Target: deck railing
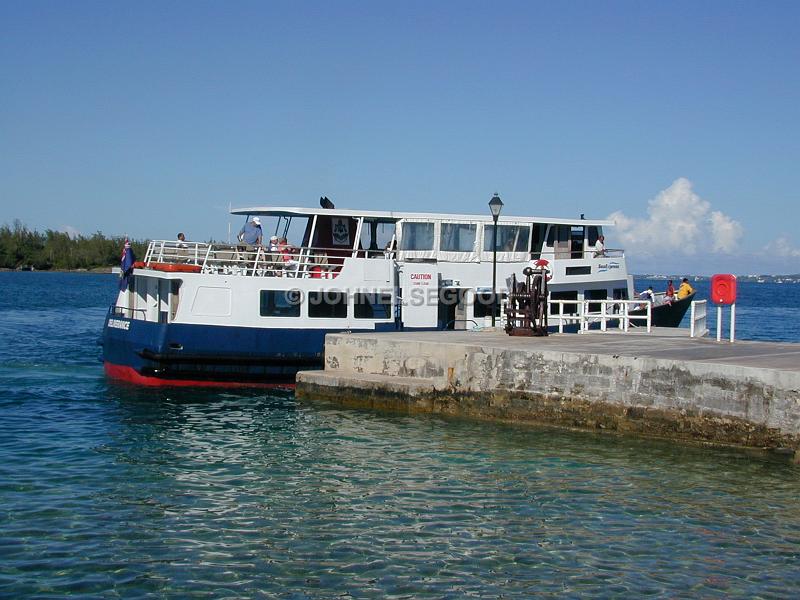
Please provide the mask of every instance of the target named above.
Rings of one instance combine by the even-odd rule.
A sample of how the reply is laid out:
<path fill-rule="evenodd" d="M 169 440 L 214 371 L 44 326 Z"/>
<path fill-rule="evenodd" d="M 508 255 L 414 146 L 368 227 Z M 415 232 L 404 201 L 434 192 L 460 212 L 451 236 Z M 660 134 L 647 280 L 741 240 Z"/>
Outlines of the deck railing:
<path fill-rule="evenodd" d="M 152 268 L 156 265 L 189 265 L 198 267 L 200 272 L 250 276 L 314 278 L 337 278 L 346 258 L 355 257 L 363 258 L 389 259 L 394 257 L 394 252 L 306 247 L 291 247 L 283 251 L 273 250 L 260 246 L 241 244 L 198 243 L 174 241 L 150 241 L 143 263 L 145 268 Z"/>

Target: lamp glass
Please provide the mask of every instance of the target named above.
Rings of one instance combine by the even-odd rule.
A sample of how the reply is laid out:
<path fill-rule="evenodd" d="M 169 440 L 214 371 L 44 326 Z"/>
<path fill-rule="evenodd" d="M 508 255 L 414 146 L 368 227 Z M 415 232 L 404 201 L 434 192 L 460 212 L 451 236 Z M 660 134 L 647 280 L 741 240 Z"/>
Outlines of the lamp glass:
<path fill-rule="evenodd" d="M 492 216 L 496 218 L 499 216 L 503 206 L 503 202 L 498 195 L 494 195 L 490 201 L 489 206 Z"/>

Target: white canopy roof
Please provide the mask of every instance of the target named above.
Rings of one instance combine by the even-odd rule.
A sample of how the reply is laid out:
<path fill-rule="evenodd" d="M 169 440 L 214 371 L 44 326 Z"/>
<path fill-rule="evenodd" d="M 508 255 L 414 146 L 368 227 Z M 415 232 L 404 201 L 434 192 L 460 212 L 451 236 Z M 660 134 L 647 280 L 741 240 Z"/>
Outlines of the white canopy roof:
<path fill-rule="evenodd" d="M 403 219 L 486 222 L 493 222 L 492 215 L 478 215 L 443 213 L 421 213 L 386 211 L 376 211 L 353 209 L 335 209 L 292 207 L 273 207 L 261 206 L 231 209 L 230 213 L 235 215 L 270 216 L 298 216 L 309 217 L 315 215 L 325 215 L 347 217 L 360 217 L 375 218 L 390 221 L 395 221 Z M 613 226 L 614 222 L 609 220 L 552 218 L 548 217 L 535 217 L 501 216 L 498 222 L 529 222 L 565 225 L 598 226 Z"/>

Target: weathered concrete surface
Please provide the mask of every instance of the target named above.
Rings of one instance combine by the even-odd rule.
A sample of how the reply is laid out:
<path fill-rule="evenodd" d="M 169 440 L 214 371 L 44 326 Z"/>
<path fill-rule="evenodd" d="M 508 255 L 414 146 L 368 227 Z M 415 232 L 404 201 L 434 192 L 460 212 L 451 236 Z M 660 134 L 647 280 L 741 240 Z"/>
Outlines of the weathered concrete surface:
<path fill-rule="evenodd" d="M 500 332 L 435 332 L 329 335 L 326 340 L 325 370 L 298 374 L 297 396 L 321 398 L 354 405 L 618 431 L 675 439 L 796 452 L 800 449 L 800 345 L 753 342 L 719 343 L 710 339 L 688 339 L 685 330 L 670 329 L 647 333 L 611 333 L 568 334 L 539 338 L 510 337 Z"/>

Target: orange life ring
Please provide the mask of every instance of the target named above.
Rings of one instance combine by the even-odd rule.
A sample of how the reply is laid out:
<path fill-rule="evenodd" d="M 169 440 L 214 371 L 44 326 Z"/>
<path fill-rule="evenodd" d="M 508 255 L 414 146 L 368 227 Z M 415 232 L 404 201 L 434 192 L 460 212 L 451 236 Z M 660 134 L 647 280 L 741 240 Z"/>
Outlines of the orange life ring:
<path fill-rule="evenodd" d="M 153 262 L 148 265 L 151 269 L 159 271 L 168 272 L 197 273 L 201 272 L 202 268 L 198 265 Z"/>
<path fill-rule="evenodd" d="M 133 264 L 133 268 L 138 269 L 145 268 L 145 264 L 144 261 L 135 261 Z"/>

